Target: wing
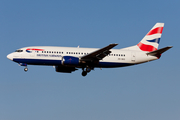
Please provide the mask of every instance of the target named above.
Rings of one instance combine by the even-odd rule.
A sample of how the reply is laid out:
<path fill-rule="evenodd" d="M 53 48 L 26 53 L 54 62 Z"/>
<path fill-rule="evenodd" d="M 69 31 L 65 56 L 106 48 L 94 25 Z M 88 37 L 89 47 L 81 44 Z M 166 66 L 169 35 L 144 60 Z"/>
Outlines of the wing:
<path fill-rule="evenodd" d="M 110 53 L 111 53 L 110 49 L 111 49 L 117 45 L 119 44 L 111 44 L 107 46 L 96 51 L 90 53 L 86 55 L 81 57 L 81 61 L 90 61 L 97 60 L 101 60 L 105 57 Z"/>

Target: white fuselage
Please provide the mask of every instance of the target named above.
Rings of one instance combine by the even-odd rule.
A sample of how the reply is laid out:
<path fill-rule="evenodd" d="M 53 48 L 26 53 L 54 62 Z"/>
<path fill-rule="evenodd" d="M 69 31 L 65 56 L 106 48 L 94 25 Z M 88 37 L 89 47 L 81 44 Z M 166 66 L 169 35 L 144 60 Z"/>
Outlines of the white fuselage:
<path fill-rule="evenodd" d="M 8 55 L 8 58 L 18 63 L 24 63 L 34 65 L 50 65 L 55 66 L 62 65 L 62 62 L 63 56 L 70 56 L 77 57 L 81 59 L 81 57 L 90 53 L 99 49 L 94 48 L 90 48 L 68 47 L 59 47 L 39 46 L 34 46 L 32 47 L 25 47 L 18 50 L 22 50 L 18 52 L 14 52 Z M 146 62 L 154 60 L 159 58 L 152 56 L 147 56 L 146 54 L 147 52 L 142 51 L 138 51 L 122 49 L 111 49 L 111 53 L 109 54 L 101 60 L 99 62 L 95 67 L 100 67 L 104 68 L 113 67 L 120 67 L 132 65 Z M 80 66 L 74 66 L 77 67 L 82 67 Z M 31 50 L 26 50 L 29 49 Z"/>

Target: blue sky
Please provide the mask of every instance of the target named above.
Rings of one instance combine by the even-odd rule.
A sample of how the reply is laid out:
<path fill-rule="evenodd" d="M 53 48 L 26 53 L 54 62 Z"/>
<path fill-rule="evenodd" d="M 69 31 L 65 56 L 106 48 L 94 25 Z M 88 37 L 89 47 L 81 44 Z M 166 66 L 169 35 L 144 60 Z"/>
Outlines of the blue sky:
<path fill-rule="evenodd" d="M 79 0 L 75 1 L 69 0 L 63 1 L 33 0 L 29 1 L 17 0 L 0 0 L 0 38 L 1 64 L 0 71 L 1 75 L 0 84 L 0 120 L 38 120 L 40 119 L 47 120 L 51 119 L 56 120 L 62 119 L 63 120 L 129 120 L 180 120 L 180 76 L 179 74 L 180 70 L 179 66 L 180 56 L 178 55 L 179 49 L 179 38 L 180 18 L 179 14 L 180 8 L 180 1 L 176 0 L 167 1 L 159 0 L 144 1 L 120 0 L 109 0 L 89 1 Z M 26 74 L 24 68 L 11 61 L 6 58 L 7 54 L 12 52 L 19 48 L 29 46 L 56 46 L 87 47 L 101 48 L 111 43 L 118 43 L 117 49 L 130 46 L 137 44 L 152 27 L 157 22 L 164 22 L 165 25 L 159 47 L 174 46 L 174 47 L 162 55 L 162 59 L 139 65 L 121 68 L 107 69 L 96 69 L 85 77 L 81 77 L 81 69 L 71 74 L 56 73 L 53 67 L 49 66 L 28 66 L 29 70 Z"/>

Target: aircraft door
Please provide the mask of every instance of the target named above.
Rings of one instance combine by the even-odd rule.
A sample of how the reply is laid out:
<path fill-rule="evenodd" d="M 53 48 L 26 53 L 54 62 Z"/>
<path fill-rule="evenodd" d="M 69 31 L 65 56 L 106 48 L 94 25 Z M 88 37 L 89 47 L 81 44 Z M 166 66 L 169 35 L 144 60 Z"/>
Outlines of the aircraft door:
<path fill-rule="evenodd" d="M 30 54 L 31 57 L 34 57 L 35 53 L 34 49 Z"/>
<path fill-rule="evenodd" d="M 131 52 L 131 61 L 134 62 L 136 61 L 136 53 L 135 52 Z"/>

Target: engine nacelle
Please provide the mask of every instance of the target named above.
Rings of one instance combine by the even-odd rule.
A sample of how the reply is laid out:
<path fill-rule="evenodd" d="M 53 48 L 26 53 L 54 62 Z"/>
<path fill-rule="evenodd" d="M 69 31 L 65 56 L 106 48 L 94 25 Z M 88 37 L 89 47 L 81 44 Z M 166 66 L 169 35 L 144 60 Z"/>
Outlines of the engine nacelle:
<path fill-rule="evenodd" d="M 62 59 L 62 65 L 74 66 L 78 66 L 79 64 L 79 58 L 70 56 L 64 56 Z"/>
<path fill-rule="evenodd" d="M 72 67 L 60 66 L 56 66 L 55 68 L 56 72 L 70 73 L 76 70 L 79 70 L 74 67 Z"/>

